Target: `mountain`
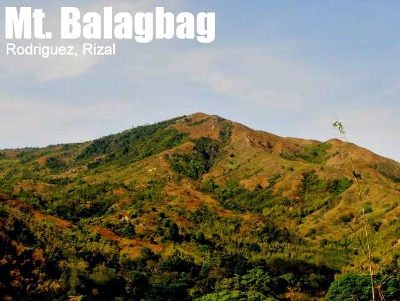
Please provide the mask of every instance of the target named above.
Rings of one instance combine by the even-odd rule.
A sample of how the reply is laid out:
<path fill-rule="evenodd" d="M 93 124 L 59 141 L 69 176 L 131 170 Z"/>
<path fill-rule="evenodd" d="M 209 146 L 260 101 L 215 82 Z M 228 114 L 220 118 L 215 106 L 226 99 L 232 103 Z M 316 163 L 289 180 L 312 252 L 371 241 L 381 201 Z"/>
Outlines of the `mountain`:
<path fill-rule="evenodd" d="M 0 151 L 0 296 L 5 300 L 178 300 L 322 300 L 343 300 L 352 296 L 336 294 L 337 288 L 346 295 L 346 286 L 360 300 L 371 300 L 371 291 L 368 273 L 372 266 L 377 293 L 385 295 L 386 300 L 398 300 L 400 279 L 398 275 L 400 195 L 400 164 L 352 144 L 333 139 L 324 142 L 282 137 L 250 128 L 214 115 L 197 113 L 149 125 L 141 126 L 89 142 Z M 368 257 L 368 241 L 372 257 Z"/>

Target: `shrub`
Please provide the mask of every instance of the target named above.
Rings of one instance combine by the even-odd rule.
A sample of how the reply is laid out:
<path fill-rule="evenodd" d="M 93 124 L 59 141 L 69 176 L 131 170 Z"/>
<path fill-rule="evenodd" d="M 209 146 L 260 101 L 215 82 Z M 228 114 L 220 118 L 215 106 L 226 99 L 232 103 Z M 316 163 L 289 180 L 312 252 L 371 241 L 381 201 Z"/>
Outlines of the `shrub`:
<path fill-rule="evenodd" d="M 67 165 L 61 158 L 57 157 L 50 157 L 46 159 L 45 166 L 46 167 L 54 171 L 59 171 L 64 170 L 67 166 Z"/>

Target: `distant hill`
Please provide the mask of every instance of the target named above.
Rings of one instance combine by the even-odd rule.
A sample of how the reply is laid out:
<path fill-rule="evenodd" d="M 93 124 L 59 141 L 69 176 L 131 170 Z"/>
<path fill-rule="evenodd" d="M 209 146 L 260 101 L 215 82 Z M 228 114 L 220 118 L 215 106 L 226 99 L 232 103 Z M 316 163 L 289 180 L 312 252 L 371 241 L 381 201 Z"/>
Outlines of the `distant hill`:
<path fill-rule="evenodd" d="M 282 137 L 256 130 L 218 116 L 198 113 L 149 125 L 141 126 L 89 142 L 49 146 L 45 148 L 5 150 L 0 151 L 0 296 L 5 300 L 119 300 L 323 300 L 330 286 L 329 300 L 345 300 L 332 293 L 336 284 L 335 277 L 342 275 L 350 278 L 340 285 L 345 292 L 346 284 L 353 280 L 366 291 L 366 297 L 353 293 L 361 300 L 368 300 L 368 265 L 362 248 L 366 246 L 365 228 L 369 234 L 376 283 L 387 300 L 398 300 L 400 279 L 397 274 L 400 238 L 400 164 L 352 144 L 333 139 L 324 142 Z M 350 159 L 360 179 L 356 186 Z M 364 221 L 361 211 L 366 213 Z"/>

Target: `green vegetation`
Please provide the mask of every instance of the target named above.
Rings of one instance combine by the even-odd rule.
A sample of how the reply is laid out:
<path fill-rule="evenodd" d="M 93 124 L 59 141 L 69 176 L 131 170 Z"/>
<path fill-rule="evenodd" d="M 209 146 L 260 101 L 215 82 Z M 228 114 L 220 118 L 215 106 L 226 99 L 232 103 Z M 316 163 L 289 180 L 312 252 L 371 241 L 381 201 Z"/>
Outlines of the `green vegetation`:
<path fill-rule="evenodd" d="M 222 144 L 228 144 L 230 141 L 232 135 L 233 125 L 230 121 L 224 120 L 220 120 L 221 124 L 221 129 L 219 135 L 220 141 L 221 139 Z"/>
<path fill-rule="evenodd" d="M 239 185 L 238 181 L 232 181 L 227 183 L 227 185 L 222 188 L 212 182 L 206 183 L 206 187 L 205 191 L 211 193 L 214 197 L 220 201 L 221 205 L 228 209 L 230 209 L 239 212 L 256 212 L 261 213 L 264 208 L 273 206 L 275 204 L 280 201 L 278 199 L 273 197 L 271 189 L 266 188 L 258 187 L 253 191 L 248 190 Z"/>
<path fill-rule="evenodd" d="M 364 162 L 364 151 L 353 161 L 366 184 L 359 187 L 346 165 L 349 157 L 340 143 L 324 143 L 279 137 L 257 132 L 218 117 L 200 114 L 136 128 L 85 143 L 49 146 L 41 148 L 0 151 L 0 299 L 27 300 L 128 300 L 140 301 L 169 300 L 316 300 L 371 300 L 371 281 L 365 274 L 367 263 L 356 234 L 363 231 L 359 209 L 363 207 L 373 248 L 374 276 L 376 296 L 384 295 L 386 301 L 400 300 L 398 233 L 400 229 L 398 206 L 399 165 L 368 153 L 368 162 Z M 372 198 L 361 205 L 357 199 L 358 189 Z M 253 143 L 246 143 L 246 137 L 251 137 Z"/>
<path fill-rule="evenodd" d="M 326 300 L 330 301 L 353 300 L 355 299 L 363 301 L 367 301 L 371 300 L 371 284 L 369 275 L 364 275 L 349 273 L 341 276 L 332 283 L 330 287 L 326 296 Z M 386 297 L 386 300 L 398 300 L 400 297 L 400 287 L 399 289 L 400 279 L 397 277 L 389 277 L 384 280 L 382 285 L 377 288 L 378 292 L 376 292 L 376 296 L 381 294 Z"/>
<path fill-rule="evenodd" d="M 315 145 L 306 145 L 300 150 L 296 149 L 295 151 L 290 153 L 284 152 L 280 154 L 282 158 L 289 160 L 294 160 L 292 161 L 300 160 L 311 163 L 315 163 L 319 164 L 324 162 L 328 157 L 328 155 L 327 151 L 332 147 L 331 144 L 324 142 L 326 143 L 322 143 Z"/>
<path fill-rule="evenodd" d="M 363 276 L 355 274 L 347 274 L 340 277 L 332 283 L 326 296 L 327 300 L 332 301 L 352 300 L 356 299 L 362 301 L 367 301 L 371 300 L 371 285 L 370 281 L 369 276 Z"/>
<path fill-rule="evenodd" d="M 297 200 L 292 200 L 274 195 L 274 186 L 281 176 L 281 174 L 276 174 L 268 178 L 269 186 L 265 188 L 258 186 L 253 190 L 248 190 L 243 187 L 236 181 L 227 182 L 227 185 L 221 188 L 212 181 L 206 183 L 204 191 L 213 195 L 216 199 L 220 200 L 222 206 L 235 211 L 242 212 L 262 213 L 265 208 L 271 208 L 282 203 L 296 205 L 300 216 L 303 217 L 326 206 L 330 206 L 337 198 L 341 194 L 345 191 L 352 185 L 352 181 L 346 178 L 342 178 L 333 180 L 327 180 L 319 179 L 314 171 L 303 173 L 302 189 L 298 194 Z"/>
<path fill-rule="evenodd" d="M 260 297 L 276 296 L 284 292 L 289 284 L 295 284 L 306 291 L 315 292 L 327 288 L 333 277 L 333 271 L 299 261 L 288 261 L 278 260 L 253 262 L 240 255 L 231 255 L 223 249 L 215 249 L 212 256 L 199 265 L 195 263 L 192 257 L 184 256 L 178 252 L 168 258 L 161 258 L 150 249 L 143 247 L 139 258 L 129 259 L 123 255 L 116 244 L 107 240 L 94 231 L 74 226 L 70 228 L 60 227 L 49 221 L 35 221 L 30 210 L 20 210 L 4 205 L 1 210 L 1 219 L 5 224 L 4 233 L 1 237 L 3 248 L 0 256 L 9 256 L 7 262 L 1 266 L 0 282 L 7 287 L 3 294 L 12 293 L 19 298 L 25 296 L 24 282 L 37 273 L 46 271 L 45 277 L 37 278 L 29 285 L 36 288 L 28 293 L 27 298 L 33 299 L 40 294 L 44 298 L 60 296 L 65 294 L 85 295 L 91 298 L 98 296 L 107 299 L 118 297 L 128 300 L 134 296 L 149 300 L 190 300 L 204 295 L 208 299 L 237 287 L 239 294 L 244 295 L 258 291 Z M 178 242 L 181 238 L 178 226 L 170 220 L 168 238 L 172 241 Z M 30 247 L 19 253 L 15 251 L 17 247 L 11 243 L 14 239 Z M 208 243 L 203 233 L 196 233 L 194 240 L 201 244 Z M 12 274 L 8 273 L 9 269 L 19 270 L 19 277 L 14 279 Z M 132 236 L 136 235 L 129 223 L 125 234 Z M 30 265 L 14 263 L 19 261 L 21 255 Z M 188 294 L 189 288 L 193 295 Z"/>
<path fill-rule="evenodd" d="M 171 164 L 171 168 L 175 171 L 196 180 L 200 178 L 203 174 L 208 172 L 212 166 L 216 156 L 218 155 L 220 144 L 218 141 L 213 141 L 209 138 L 201 138 L 193 141 L 194 145 L 193 154 L 175 154 L 171 157 L 167 157 Z"/>
<path fill-rule="evenodd" d="M 317 210 L 321 209 L 325 206 L 331 207 L 339 195 L 348 189 L 353 183 L 353 181 L 347 178 L 342 178 L 331 180 L 323 180 L 318 178 L 315 172 L 307 172 L 303 174 L 302 189 L 302 203 L 300 209 L 302 218 L 303 217 L 310 214 Z"/>
<path fill-rule="evenodd" d="M 114 200 L 111 193 L 113 186 L 109 184 L 104 183 L 94 185 L 86 184 L 82 185 L 78 188 L 61 195 L 56 195 L 52 202 L 49 203 L 48 207 L 45 207 L 49 212 L 59 217 L 75 222 L 79 221 L 82 218 L 104 215 L 107 210 L 112 204 Z"/>
<path fill-rule="evenodd" d="M 148 157 L 181 144 L 186 141 L 186 135 L 180 133 L 174 129 L 168 127 L 176 121 L 175 118 L 167 121 L 147 126 L 140 126 L 116 135 L 112 135 L 95 140 L 78 155 L 77 161 L 85 161 L 98 157 L 102 157 L 93 162 L 89 162 L 89 167 L 95 167 L 103 163 L 111 161 L 116 161 L 126 165 L 127 161 L 131 163 Z"/>
<path fill-rule="evenodd" d="M 46 159 L 46 161 L 45 166 L 53 171 L 61 171 L 66 169 L 67 165 L 61 158 L 55 157 L 50 157 Z"/>

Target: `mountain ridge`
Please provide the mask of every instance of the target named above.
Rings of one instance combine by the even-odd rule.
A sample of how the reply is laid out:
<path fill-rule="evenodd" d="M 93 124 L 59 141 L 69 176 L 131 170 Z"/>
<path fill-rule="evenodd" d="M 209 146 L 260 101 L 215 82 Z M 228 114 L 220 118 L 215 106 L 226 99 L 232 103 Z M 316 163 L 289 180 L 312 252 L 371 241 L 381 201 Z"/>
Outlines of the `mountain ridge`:
<path fill-rule="evenodd" d="M 397 220 L 400 215 L 400 164 L 352 144 L 333 139 L 323 142 L 312 140 L 282 137 L 262 131 L 255 131 L 244 125 L 213 115 L 196 113 L 150 125 L 141 126 L 87 142 L 56 145 L 44 148 L 1 151 L 0 164 L 0 231 L 8 249 L 32 250 L 44 256 L 43 266 L 38 266 L 31 254 L 24 255 L 34 266 L 25 275 L 36 289 L 34 297 L 51 292 L 51 284 L 60 296 L 68 294 L 97 298 L 93 290 L 104 293 L 105 286 L 117 283 L 124 286 L 115 297 L 128 298 L 133 289 L 129 283 L 137 281 L 126 273 L 126 264 L 132 264 L 148 285 L 134 300 L 157 300 L 156 295 L 168 295 L 169 300 L 175 300 L 176 278 L 182 279 L 177 300 L 191 300 L 222 293 L 217 287 L 232 290 L 226 281 L 233 281 L 235 273 L 240 277 L 249 277 L 254 268 L 283 285 L 271 286 L 269 293 L 263 289 L 263 296 L 283 300 L 299 298 L 320 299 L 326 294 L 335 273 L 365 272 L 367 263 L 356 235 L 362 231 L 361 209 L 366 212 L 377 276 L 390 272 L 391 277 L 397 277 L 391 264 L 400 256 L 397 231 L 400 227 Z M 7 288 L 8 295 L 22 297 L 25 287 L 21 278 L 0 279 Z M 5 271 L 8 276 L 15 269 L 24 274 L 19 251 L 10 251 L 0 256 L 14 258 L 16 264 Z M 186 278 L 179 274 L 180 268 L 171 264 L 170 260 L 182 262 L 192 270 Z M 354 183 L 350 158 L 362 179 Z M 79 274 L 87 281 L 80 286 L 74 277 Z M 293 298 L 288 298 L 289 288 L 297 285 L 299 289 L 293 292 Z M 279 272 L 276 268 L 277 261 L 289 267 Z M 319 274 L 318 269 L 328 269 L 326 278 Z M 243 268 L 233 272 L 227 266 L 232 265 Z M 110 276 L 108 280 L 98 280 L 99 274 Z M 251 290 L 248 286 L 242 293 L 249 295 Z M 59 270 L 60 263 L 65 268 L 66 274 Z M 216 277 L 212 271 L 218 271 L 222 276 Z M 71 251 L 61 248 L 67 243 Z M 42 270 L 43 278 L 35 276 Z M 204 281 L 213 284 L 201 286 Z M 303 272 L 295 272 L 302 266 Z M 356 196 L 361 191 L 363 198 Z"/>

